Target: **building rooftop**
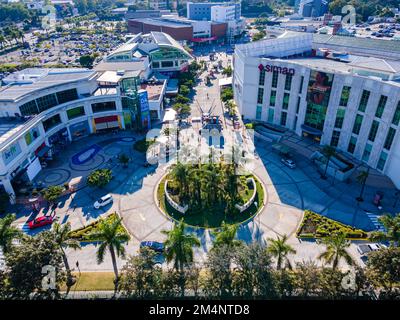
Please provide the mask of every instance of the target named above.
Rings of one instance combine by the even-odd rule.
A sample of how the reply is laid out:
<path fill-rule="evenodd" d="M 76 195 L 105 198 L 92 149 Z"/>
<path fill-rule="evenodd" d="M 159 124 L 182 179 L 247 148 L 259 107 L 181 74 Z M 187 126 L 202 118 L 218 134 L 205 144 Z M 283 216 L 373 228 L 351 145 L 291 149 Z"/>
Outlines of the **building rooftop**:
<path fill-rule="evenodd" d="M 191 26 L 190 22 L 183 19 L 178 19 L 176 16 L 172 21 L 172 16 L 171 19 L 159 18 L 142 18 L 132 19 L 130 20 L 138 21 L 144 23 L 160 26 L 165 26 L 173 28 L 184 28 L 191 27 Z"/>
<path fill-rule="evenodd" d="M 387 51 L 396 52 L 400 54 L 400 45 L 397 41 L 393 40 L 386 40 L 369 38 L 355 37 L 348 37 L 335 35 L 319 34 L 313 34 L 313 41 L 314 43 L 339 46 L 356 47 L 368 49 L 373 49 L 381 51 Z"/>
<path fill-rule="evenodd" d="M 89 79 L 96 75 L 96 71 L 80 68 L 50 69 L 42 68 L 28 68 L 14 73 L 3 79 L 4 86 L 0 88 L 0 101 L 17 101 L 33 92 L 68 83 Z"/>
<path fill-rule="evenodd" d="M 159 100 L 159 99 L 162 94 L 164 85 L 165 85 L 165 81 L 161 82 L 155 83 L 142 83 L 140 86 L 140 88 L 147 91 L 149 100 Z"/>

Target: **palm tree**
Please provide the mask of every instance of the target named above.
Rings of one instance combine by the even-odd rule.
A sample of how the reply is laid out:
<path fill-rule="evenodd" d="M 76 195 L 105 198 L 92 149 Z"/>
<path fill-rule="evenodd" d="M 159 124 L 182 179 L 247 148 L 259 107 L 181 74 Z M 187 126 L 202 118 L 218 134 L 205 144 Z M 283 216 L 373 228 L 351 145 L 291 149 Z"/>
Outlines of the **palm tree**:
<path fill-rule="evenodd" d="M 3 252 L 4 253 L 5 253 L 9 252 L 12 246 L 13 239 L 14 240 L 19 238 L 23 235 L 21 231 L 12 225 L 16 218 L 15 214 L 9 214 L 0 220 L 0 246 Z"/>
<path fill-rule="evenodd" d="M 99 231 L 92 234 L 93 239 L 98 239 L 101 243 L 97 251 L 97 263 L 101 264 L 104 260 L 106 249 L 108 249 L 111 255 L 115 278 L 114 282 L 115 288 L 114 294 L 117 292 L 119 279 L 118 269 L 117 265 L 116 256 L 125 257 L 125 249 L 122 245 L 129 240 L 129 235 L 121 230 L 122 223 L 121 225 L 122 218 L 119 218 L 112 222 L 108 222 L 104 220 L 100 222 Z"/>
<path fill-rule="evenodd" d="M 350 246 L 350 241 L 348 241 L 343 233 L 338 233 L 340 234 L 335 234 L 323 239 L 323 243 L 326 247 L 326 251 L 320 254 L 318 258 L 323 260 L 327 263 L 332 265 L 332 269 L 337 269 L 340 259 L 344 259 L 349 265 L 353 265 L 354 261 L 346 249 Z"/>
<path fill-rule="evenodd" d="M 388 241 L 392 247 L 400 246 L 400 214 L 398 214 L 394 217 L 388 214 L 387 214 L 380 217 L 379 220 L 383 225 L 386 230 L 384 232 L 380 231 L 372 232 L 369 238 L 374 241 Z"/>
<path fill-rule="evenodd" d="M 360 171 L 356 178 L 356 179 L 361 185 L 361 189 L 359 197 L 356 198 L 357 201 L 362 202 L 363 200 L 363 195 L 367 179 L 369 175 L 369 166 L 366 171 L 364 170 Z"/>
<path fill-rule="evenodd" d="M 213 247 L 221 246 L 222 245 L 226 245 L 232 247 L 242 244 L 242 241 L 235 239 L 238 229 L 239 226 L 236 224 L 228 224 L 223 221 L 222 224 L 221 228 L 219 232 L 212 232 L 215 236 L 215 241 L 214 239 Z"/>
<path fill-rule="evenodd" d="M 188 170 L 187 166 L 183 165 L 182 163 L 178 162 L 174 167 L 172 170 L 171 174 L 179 184 L 179 187 L 182 195 L 185 196 L 187 195 L 188 183 Z"/>
<path fill-rule="evenodd" d="M 163 234 L 167 235 L 167 239 L 164 243 L 164 254 L 166 258 L 167 262 L 174 261 L 174 268 L 178 271 L 180 276 L 181 295 L 183 298 L 185 287 L 184 266 L 192 262 L 193 262 L 193 246 L 199 247 L 200 243 L 199 239 L 195 236 L 191 234 L 185 234 L 184 227 L 185 229 L 185 225 L 182 219 L 179 223 L 174 225 L 174 228 L 168 231 L 166 230 L 162 230 Z"/>
<path fill-rule="evenodd" d="M 287 235 L 283 235 L 282 237 L 277 236 L 279 237 L 277 239 L 269 238 L 270 243 L 267 248 L 267 250 L 271 255 L 277 259 L 277 270 L 281 270 L 282 263 L 284 260 L 290 269 L 292 267 L 288 258 L 288 254 L 295 254 L 296 250 L 294 249 L 288 244 L 286 242 L 288 239 Z"/>
<path fill-rule="evenodd" d="M 65 251 L 66 248 L 70 248 L 75 250 L 77 249 L 81 249 L 80 242 L 76 240 L 71 238 L 70 234 L 71 230 L 71 225 L 68 221 L 68 223 L 61 225 L 58 223 L 54 223 L 52 229 L 54 236 L 55 241 L 58 245 L 61 251 L 64 264 L 67 274 L 67 283 L 66 281 L 67 289 L 66 294 L 67 296 L 70 290 L 74 283 L 75 283 L 75 279 L 72 275 L 68 260 Z"/>
<path fill-rule="evenodd" d="M 6 39 L 4 35 L 2 34 L 0 34 L 0 49 L 3 49 L 4 47 L 5 42 L 6 44 Z"/>
<path fill-rule="evenodd" d="M 321 177 L 321 178 L 326 179 L 327 177 L 327 172 L 329 164 L 331 157 L 332 157 L 336 154 L 336 150 L 334 147 L 327 145 L 325 145 L 322 150 L 322 153 L 325 157 L 327 161 L 326 164 L 325 168 L 324 173 Z"/>

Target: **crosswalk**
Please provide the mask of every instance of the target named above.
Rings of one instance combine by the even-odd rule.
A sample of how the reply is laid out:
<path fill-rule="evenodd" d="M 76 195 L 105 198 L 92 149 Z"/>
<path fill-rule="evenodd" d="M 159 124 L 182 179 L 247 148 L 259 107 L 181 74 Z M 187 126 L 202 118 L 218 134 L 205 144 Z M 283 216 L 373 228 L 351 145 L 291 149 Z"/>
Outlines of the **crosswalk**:
<path fill-rule="evenodd" d="M 372 213 L 366 212 L 365 212 L 368 217 L 371 221 L 375 227 L 377 231 L 385 231 L 385 229 L 381 222 L 379 221 L 379 217 L 381 216 Z"/>

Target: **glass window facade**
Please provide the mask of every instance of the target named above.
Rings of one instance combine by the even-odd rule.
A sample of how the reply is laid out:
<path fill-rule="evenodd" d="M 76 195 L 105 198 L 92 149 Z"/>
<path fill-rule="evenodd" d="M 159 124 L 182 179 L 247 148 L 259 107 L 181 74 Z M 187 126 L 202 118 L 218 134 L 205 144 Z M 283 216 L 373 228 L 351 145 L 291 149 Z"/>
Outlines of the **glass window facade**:
<path fill-rule="evenodd" d="M 286 75 L 285 82 L 285 90 L 289 91 L 291 90 L 292 78 L 294 76 L 290 75 Z"/>
<path fill-rule="evenodd" d="M 114 101 L 111 101 L 107 102 L 95 103 L 91 105 L 93 113 L 97 113 L 100 112 L 116 110 L 116 105 Z"/>
<path fill-rule="evenodd" d="M 259 81 L 259 85 L 262 86 L 264 85 L 265 81 L 265 69 L 262 69 L 260 72 Z"/>
<path fill-rule="evenodd" d="M 342 90 L 340 101 L 339 105 L 345 107 L 347 106 L 350 94 L 351 88 L 347 86 L 344 86 Z"/>
<path fill-rule="evenodd" d="M 399 124 L 400 120 L 400 100 L 397 105 L 396 109 L 393 116 L 392 123 L 397 126 Z"/>
<path fill-rule="evenodd" d="M 363 116 L 359 114 L 358 113 L 355 119 L 352 132 L 353 132 L 353 133 L 358 135 L 360 131 L 363 119 Z"/>
<path fill-rule="evenodd" d="M 81 116 L 85 115 L 85 111 L 83 106 L 78 106 L 80 107 L 77 107 L 70 109 L 66 111 L 68 119 L 70 120 Z"/>
<path fill-rule="evenodd" d="M 259 88 L 258 91 L 257 102 L 258 104 L 262 104 L 263 102 L 264 89 L 263 88 Z"/>
<path fill-rule="evenodd" d="M 372 147 L 373 146 L 367 143 L 364 150 L 362 157 L 362 161 L 367 162 L 369 161 L 369 158 L 371 153 Z"/>
<path fill-rule="evenodd" d="M 62 91 L 56 93 L 57 99 L 59 104 L 65 103 L 71 101 L 78 99 L 78 94 L 76 88 L 71 89 Z"/>
<path fill-rule="evenodd" d="M 22 116 L 27 116 L 36 114 L 40 113 L 35 100 L 32 100 L 20 106 L 20 109 L 19 107 Z"/>
<path fill-rule="evenodd" d="M 300 95 L 302 92 L 302 91 L 304 80 L 304 76 L 301 76 L 300 84 L 299 93 Z"/>
<path fill-rule="evenodd" d="M 61 123 L 61 118 L 59 114 L 57 114 L 53 116 L 42 122 L 44 129 L 46 132 L 53 128 L 54 127 Z"/>
<path fill-rule="evenodd" d="M 256 119 L 259 120 L 261 119 L 262 111 L 262 106 L 257 106 L 256 111 Z"/>
<path fill-rule="evenodd" d="M 283 100 L 282 109 L 287 110 L 289 105 L 289 102 L 290 94 L 285 92 L 284 95 Z"/>
<path fill-rule="evenodd" d="M 287 118 L 287 112 L 281 112 L 281 116 L 280 123 L 281 126 L 286 126 Z"/>
<path fill-rule="evenodd" d="M 362 95 L 360 99 L 358 110 L 362 112 L 365 112 L 368 102 L 370 95 L 370 91 L 366 90 L 363 90 Z"/>
<path fill-rule="evenodd" d="M 381 95 L 378 105 L 376 110 L 375 115 L 377 118 L 381 118 L 382 114 L 383 114 L 384 110 L 387 100 L 387 96 L 383 95 Z"/>
<path fill-rule="evenodd" d="M 384 168 L 386 163 L 387 157 L 387 153 L 383 152 L 381 152 L 381 154 L 377 164 L 377 169 L 382 171 Z"/>
<path fill-rule="evenodd" d="M 278 72 L 274 71 L 272 77 L 272 82 L 271 86 L 274 88 L 278 87 L 277 86 L 278 80 L 278 76 L 279 76 Z"/>
<path fill-rule="evenodd" d="M 379 122 L 375 120 L 372 123 L 371 127 L 369 132 L 368 139 L 369 140 L 373 142 L 375 141 L 376 136 L 379 126 Z"/>
<path fill-rule="evenodd" d="M 39 112 L 42 112 L 51 108 L 57 105 L 58 104 L 57 101 L 56 94 L 51 94 L 44 96 L 37 99 L 36 100 L 38 106 Z"/>
<path fill-rule="evenodd" d="M 276 100 L 276 91 L 274 90 L 272 90 L 270 96 L 270 106 L 275 106 Z"/>
<path fill-rule="evenodd" d="M 345 115 L 345 109 L 338 108 L 335 121 L 335 128 L 342 128 Z"/>
<path fill-rule="evenodd" d="M 354 137 L 351 137 L 350 142 L 349 140 L 349 144 L 347 150 L 347 151 L 352 154 L 354 153 L 357 141 L 358 140 Z"/>
<path fill-rule="evenodd" d="M 333 147 L 337 147 L 338 145 L 339 140 L 340 136 L 340 131 L 338 131 L 334 130 L 332 134 L 331 141 L 330 145 Z"/>
<path fill-rule="evenodd" d="M 273 108 L 269 108 L 268 111 L 268 120 L 266 120 L 270 123 L 273 123 L 274 119 L 274 110 Z"/>
<path fill-rule="evenodd" d="M 390 127 L 387 134 L 384 144 L 384 148 L 388 150 L 390 150 L 396 133 L 396 130 L 394 128 Z"/>

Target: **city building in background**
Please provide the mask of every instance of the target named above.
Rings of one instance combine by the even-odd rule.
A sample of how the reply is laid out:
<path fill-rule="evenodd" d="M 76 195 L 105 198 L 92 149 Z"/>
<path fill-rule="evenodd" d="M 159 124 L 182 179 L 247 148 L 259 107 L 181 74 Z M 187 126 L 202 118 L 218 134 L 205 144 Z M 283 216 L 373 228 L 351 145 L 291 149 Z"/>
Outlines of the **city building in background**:
<path fill-rule="evenodd" d="M 301 16 L 306 17 L 318 17 L 322 16 L 326 13 L 328 12 L 329 6 L 329 0 L 301 0 L 299 4 L 298 5 L 298 12 Z"/>
<path fill-rule="evenodd" d="M 389 41 L 333 36 L 286 31 L 275 39 L 269 39 L 236 46 L 234 57 L 234 70 L 233 83 L 235 100 L 244 119 L 260 121 L 273 128 L 282 127 L 323 145 L 331 145 L 349 157 L 375 168 L 390 177 L 397 187 L 400 187 L 400 142 L 399 138 L 400 110 L 400 65 L 399 60 L 400 48 L 395 46 Z"/>

